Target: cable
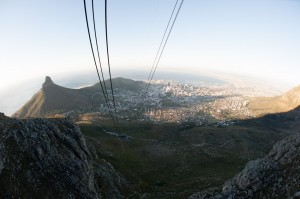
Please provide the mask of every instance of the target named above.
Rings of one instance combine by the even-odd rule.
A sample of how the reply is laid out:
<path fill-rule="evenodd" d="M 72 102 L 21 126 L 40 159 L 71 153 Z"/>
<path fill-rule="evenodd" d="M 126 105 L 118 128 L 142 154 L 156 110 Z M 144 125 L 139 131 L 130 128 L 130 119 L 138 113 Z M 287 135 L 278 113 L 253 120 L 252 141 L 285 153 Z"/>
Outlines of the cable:
<path fill-rule="evenodd" d="M 142 91 L 142 104 L 143 104 L 146 97 L 146 94 L 148 89 L 148 85 L 150 81 L 151 75 L 153 72 L 153 68 L 154 70 L 155 64 L 156 62 L 160 51 L 164 40 L 165 40 L 165 37 L 170 24 L 172 18 L 178 2 L 178 0 L 176 0 L 176 2 L 174 6 L 170 17 L 166 28 L 165 30 L 161 41 L 157 52 L 153 63 L 149 74 L 147 80 L 146 86 L 145 87 Z"/>
<path fill-rule="evenodd" d="M 106 97 L 103 86 L 101 82 L 101 80 L 99 72 L 96 61 L 94 52 L 93 47 L 93 46 L 90 34 L 88 19 L 87 14 L 86 4 L 86 0 L 84 0 L 84 4 L 85 16 L 86 22 L 88 33 L 90 44 L 91 49 L 93 57 L 94 62 L 96 69 L 98 77 L 102 92 L 104 96 L 106 103 L 106 104 L 108 108 L 112 119 L 114 124 L 115 130 L 117 131 L 116 123 L 113 116 L 111 112 L 112 112 L 109 105 L 108 99 Z"/>
<path fill-rule="evenodd" d="M 168 40 L 172 30 L 175 23 L 180 10 L 184 1 L 185 0 L 182 0 L 182 1 L 177 12 L 174 20 L 172 24 L 171 28 L 169 32 L 166 40 L 163 47 L 158 60 L 155 67 L 152 75 L 150 81 L 151 83 L 151 79 L 152 80 L 157 68 L 162 55 L 165 48 L 166 44 Z"/>
<path fill-rule="evenodd" d="M 99 50 L 97 35 L 95 18 L 94 5 L 94 0 L 92 0 L 92 10 L 93 20 L 94 34 L 96 45 L 97 52 L 99 64 L 102 78 L 103 85 L 106 95 L 107 101 L 111 101 L 109 99 L 108 91 L 107 93 L 107 87 L 105 81 L 104 75 L 101 62 Z M 111 106 L 109 102 L 108 105 L 111 112 Z"/>
<path fill-rule="evenodd" d="M 161 41 L 157 52 L 153 63 L 151 69 L 147 80 L 149 81 L 151 77 L 151 75 L 153 71 L 155 64 L 157 60 L 158 55 L 161 49 L 162 44 L 163 42 L 168 29 L 172 18 L 176 7 L 178 2 L 178 0 L 176 0 L 176 2 L 172 11 L 172 13 L 170 17 L 166 28 L 164 32 L 164 34 Z"/>
<path fill-rule="evenodd" d="M 107 0 L 105 0 L 105 27 L 106 43 L 106 48 L 108 64 L 110 80 L 111 91 L 112 93 L 113 104 L 115 112 L 116 120 L 119 128 L 119 123 L 116 109 L 114 93 L 113 88 L 111 74 L 110 60 L 109 55 L 108 43 L 108 39 L 107 22 Z"/>
<path fill-rule="evenodd" d="M 160 60 L 165 48 L 167 42 L 171 33 L 177 18 L 180 11 L 183 3 L 185 1 L 183 0 L 182 0 L 180 4 L 174 19 L 168 34 L 163 46 L 163 47 L 158 58 L 155 66 L 153 72 L 151 70 L 152 74 L 150 80 L 147 85 L 144 97 L 142 102 L 144 102 L 145 98 L 147 97 L 147 93 L 150 86 L 151 82 L 153 78 L 157 68 Z M 171 16 L 170 19 L 172 18 L 174 10 L 177 4 L 177 0 Z M 169 24 L 169 22 L 168 25 L 166 29 L 167 31 Z M 162 42 L 164 38 L 164 37 L 163 37 Z M 165 34 L 163 35 L 165 36 Z M 169 21 L 170 23 L 170 20 Z"/>
<path fill-rule="evenodd" d="M 109 102 L 109 96 L 107 91 L 107 87 L 106 87 L 104 75 L 101 62 L 100 57 L 99 49 L 98 44 L 97 34 L 96 29 L 95 21 L 94 6 L 94 0 L 92 0 L 92 9 L 93 19 L 94 35 L 96 44 L 98 59 L 101 73 L 103 85 L 108 100 Z"/>

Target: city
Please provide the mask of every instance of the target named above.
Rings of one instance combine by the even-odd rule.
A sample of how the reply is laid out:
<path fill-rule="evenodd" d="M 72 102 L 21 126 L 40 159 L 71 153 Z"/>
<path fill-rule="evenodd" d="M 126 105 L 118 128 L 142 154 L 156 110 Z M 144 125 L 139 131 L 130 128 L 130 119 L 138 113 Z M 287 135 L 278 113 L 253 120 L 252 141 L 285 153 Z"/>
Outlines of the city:
<path fill-rule="evenodd" d="M 163 80 L 156 80 L 151 83 L 147 96 L 145 95 L 143 85 L 145 89 L 146 81 L 138 90 L 134 91 L 125 89 L 115 88 L 115 92 L 117 112 L 120 118 L 126 120 L 150 121 L 156 123 L 163 123 L 167 122 L 174 123 L 179 123 L 192 122 L 198 125 L 238 119 L 245 119 L 255 117 L 254 113 L 246 106 L 253 97 L 271 95 L 259 89 L 240 87 L 236 87 L 231 84 L 221 84 L 186 82 L 182 83 L 177 81 Z M 78 120 L 87 120 L 87 118 L 104 117 L 111 113 L 104 102 L 103 103 L 97 107 L 82 107 L 82 110 L 75 114 L 79 116 Z"/>

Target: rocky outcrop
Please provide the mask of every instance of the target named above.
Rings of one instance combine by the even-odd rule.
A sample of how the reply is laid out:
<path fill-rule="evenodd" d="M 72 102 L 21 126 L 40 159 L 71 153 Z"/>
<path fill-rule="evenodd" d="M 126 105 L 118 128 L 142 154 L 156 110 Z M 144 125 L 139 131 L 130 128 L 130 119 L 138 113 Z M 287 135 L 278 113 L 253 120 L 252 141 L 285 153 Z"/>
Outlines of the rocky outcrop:
<path fill-rule="evenodd" d="M 300 198 L 300 133 L 287 138 L 276 144 L 268 155 L 264 158 L 249 162 L 243 170 L 232 179 L 227 181 L 223 186 L 221 191 L 216 190 L 214 191 L 206 191 L 197 193 L 191 196 L 190 199 L 215 198 Z"/>
<path fill-rule="evenodd" d="M 46 76 L 45 79 L 45 81 L 42 86 L 44 88 L 48 86 L 54 85 L 54 83 L 50 77 L 48 76 Z"/>
<path fill-rule="evenodd" d="M 0 198 L 84 198 L 88 199 L 107 198 L 123 198 L 118 188 L 127 186 L 125 179 L 108 163 L 103 160 L 98 160 L 96 155 L 90 151 L 92 146 L 88 147 L 84 138 L 81 133 L 79 128 L 72 122 L 67 119 L 27 119 L 25 120 L 11 119 L 0 120 L 0 133 L 1 137 L 0 142 Z"/>

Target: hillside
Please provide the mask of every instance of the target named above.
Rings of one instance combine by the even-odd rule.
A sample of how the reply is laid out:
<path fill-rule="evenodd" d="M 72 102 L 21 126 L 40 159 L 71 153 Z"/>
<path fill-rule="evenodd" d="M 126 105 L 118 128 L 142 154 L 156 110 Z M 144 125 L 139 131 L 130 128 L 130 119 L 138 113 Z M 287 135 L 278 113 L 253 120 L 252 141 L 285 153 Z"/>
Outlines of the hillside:
<path fill-rule="evenodd" d="M 71 89 L 60 86 L 54 83 L 51 78 L 47 76 L 40 90 L 21 108 L 12 116 L 19 118 L 34 117 L 43 117 L 54 114 L 59 113 L 65 113 L 73 111 L 83 111 L 88 110 L 95 111 L 99 110 L 99 104 L 104 103 L 104 99 L 101 90 L 100 84 L 98 83 L 92 86 L 79 89 Z M 137 92 L 141 89 L 142 83 L 127 79 L 121 78 L 116 78 L 112 80 L 112 82 L 115 90 L 118 91 L 118 89 L 125 89 Z M 106 80 L 106 86 L 110 89 L 110 82 Z M 110 90 L 108 90 L 108 91 L 110 95 Z"/>
<path fill-rule="evenodd" d="M 193 193 L 216 187 L 219 190 L 221 186 L 244 168 L 245 164 L 250 160 L 254 160 L 258 158 L 263 158 L 272 148 L 275 143 L 292 134 L 299 132 L 300 119 L 299 115 L 300 108 L 285 113 L 271 114 L 263 117 L 240 121 L 234 121 L 234 125 L 224 126 L 217 126 L 213 124 L 198 126 L 190 124 L 177 124 L 171 123 L 155 124 L 147 122 L 125 121 L 120 122 L 120 127 L 123 131 L 118 134 L 110 134 L 109 132 L 113 131 L 113 126 L 111 122 L 107 120 L 94 119 L 88 122 L 78 123 L 84 135 L 95 138 L 103 143 L 103 148 L 111 152 L 110 161 L 126 178 L 132 185 L 138 189 L 140 194 L 135 198 L 157 199 L 155 198 L 174 199 L 188 198 Z"/>
<path fill-rule="evenodd" d="M 123 198 L 122 195 L 130 195 L 134 198 L 163 198 L 167 199 L 184 198 L 198 191 L 213 187 L 219 187 L 228 179 L 233 177 L 248 160 L 264 156 L 274 143 L 288 135 L 283 131 L 278 133 L 278 129 L 270 130 L 267 124 L 259 126 L 254 125 L 262 121 L 259 119 L 248 120 L 249 127 L 242 122 L 228 127 L 202 126 L 198 127 L 186 125 L 166 124 L 152 124 L 145 122 L 121 122 L 122 134 L 118 136 L 108 133 L 114 128 L 109 120 L 103 121 L 94 120 L 90 123 L 80 123 L 81 131 L 74 123 L 67 119 L 11 119 L 0 113 L 0 131 L 2 138 L 0 144 L 0 151 L 2 155 L 0 159 L 0 183 L 1 187 L 0 198 L 11 198 L 2 194 L 17 197 L 22 194 L 22 198 L 33 198 L 42 194 L 47 195 L 53 195 L 63 199 L 66 194 L 85 194 L 85 198 Z M 268 122 L 275 123 L 279 118 L 286 128 L 285 122 L 292 121 L 287 117 L 292 117 L 297 120 L 294 116 L 297 112 L 286 115 L 286 113 L 279 117 L 268 116 Z M 78 175 L 83 177 L 87 186 L 80 187 L 71 185 Z M 60 189 L 56 187 L 70 187 L 74 189 Z M 56 182 L 57 186 L 49 186 L 52 181 Z M 36 190 L 30 190 L 31 186 L 38 186 Z M 7 176 L 19 176 L 15 179 L 11 179 Z M 82 165 L 73 170 L 73 165 Z M 29 170 L 30 178 L 26 177 Z M 48 186 L 52 188 L 44 190 Z M 13 189 L 18 192 L 9 191 Z M 129 183 L 132 188 L 128 188 Z"/>
<path fill-rule="evenodd" d="M 276 144 L 267 156 L 261 159 L 249 162 L 242 171 L 226 182 L 223 186 L 221 192 L 209 190 L 197 193 L 190 197 L 190 199 L 199 199 L 232 198 L 232 199 L 245 198 L 300 198 L 300 166 L 299 168 L 300 161 L 300 133 L 297 134 L 284 139 Z"/>
<path fill-rule="evenodd" d="M 287 112 L 299 106 L 300 104 L 300 86 L 299 86 L 290 90 L 282 95 L 274 97 L 259 97 L 254 99 L 249 102 L 248 108 L 253 111 L 255 115 L 259 116 L 271 113 Z"/>
<path fill-rule="evenodd" d="M 122 192 L 128 188 L 126 180 L 107 162 L 101 158 L 101 154 L 94 151 L 94 147 L 103 154 L 106 152 L 101 149 L 100 143 L 87 143 L 78 126 L 68 119 L 28 119 L 22 120 L 0 117 L 0 134 L 1 138 L 0 143 L 0 198 L 22 198 L 26 199 L 43 198 L 82 198 L 86 199 L 109 198 L 124 198 Z"/>

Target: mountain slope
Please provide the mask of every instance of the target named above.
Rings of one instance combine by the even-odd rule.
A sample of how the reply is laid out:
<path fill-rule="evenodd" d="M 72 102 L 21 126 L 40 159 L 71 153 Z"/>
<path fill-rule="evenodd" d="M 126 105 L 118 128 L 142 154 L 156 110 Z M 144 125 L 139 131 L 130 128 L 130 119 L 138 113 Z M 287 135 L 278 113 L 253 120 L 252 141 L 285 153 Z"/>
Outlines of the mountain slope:
<path fill-rule="evenodd" d="M 256 98 L 249 103 L 248 108 L 253 111 L 255 115 L 260 116 L 265 114 L 272 113 L 286 112 L 291 110 L 294 109 L 300 105 L 300 86 L 299 86 L 290 90 L 282 95 L 274 97 L 260 97 Z"/>
<path fill-rule="evenodd" d="M 42 117 L 53 114 L 60 113 L 65 113 L 71 111 L 82 111 L 86 109 L 98 110 L 100 103 L 104 103 L 104 99 L 101 90 L 100 84 L 98 83 L 92 86 L 79 89 L 71 89 L 59 86 L 52 81 L 50 77 L 46 77 L 41 90 L 36 93 L 27 103 L 14 114 L 14 117 L 20 118 L 33 117 Z M 113 82 L 114 89 L 127 89 L 136 92 L 140 90 L 142 83 L 127 79 L 121 78 L 116 78 L 112 80 Z M 110 82 L 106 80 L 106 86 L 110 89 Z M 108 91 L 110 95 L 110 90 L 108 90 Z"/>
<path fill-rule="evenodd" d="M 23 120 L 6 118 L 0 119 L 0 134 L 1 138 L 0 143 L 0 198 L 82 198 L 86 199 L 107 198 L 124 198 L 120 192 L 122 190 L 128 186 L 125 180 L 109 163 L 97 156 L 93 151 L 91 146 L 87 145 L 85 139 L 77 125 L 67 119 L 27 119 Z"/>
<path fill-rule="evenodd" d="M 211 194 L 209 190 L 207 192 L 197 193 L 190 197 L 190 199 L 208 199 L 221 198 L 225 199 L 230 198 L 300 198 L 300 166 L 299 168 L 300 160 L 300 134 L 297 134 L 284 139 L 275 145 L 269 154 L 264 158 L 249 162 L 244 169 L 233 178 L 229 180 L 223 185 L 221 193 L 216 192 Z"/>
<path fill-rule="evenodd" d="M 122 134 L 120 137 L 111 135 L 106 132 L 113 128 L 112 124 L 98 120 L 94 120 L 89 123 L 81 123 L 80 128 L 84 134 L 98 139 L 102 142 L 105 149 L 112 152 L 114 159 L 111 163 L 127 178 L 134 187 L 140 187 L 142 193 L 147 193 L 148 195 L 142 198 L 154 199 L 159 198 L 171 199 L 178 198 L 186 198 L 196 192 L 216 187 L 218 188 L 240 171 L 250 159 L 254 159 L 261 158 L 267 155 L 275 143 L 292 134 L 300 133 L 300 107 L 288 112 L 267 115 L 263 117 L 240 121 L 233 121 L 236 123 L 231 126 L 217 126 L 213 125 L 193 126 L 188 126 L 185 124 L 152 124 L 145 122 L 134 122 L 130 121 L 122 122 Z M 117 141 L 121 136 L 124 140 L 122 145 Z M 257 165 L 264 165 L 264 162 Z"/>

